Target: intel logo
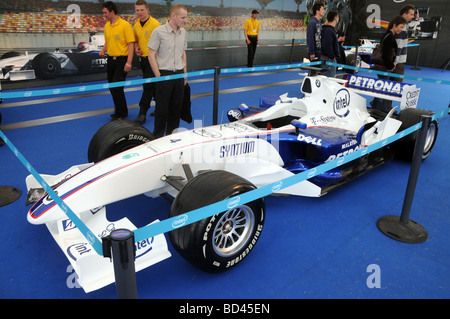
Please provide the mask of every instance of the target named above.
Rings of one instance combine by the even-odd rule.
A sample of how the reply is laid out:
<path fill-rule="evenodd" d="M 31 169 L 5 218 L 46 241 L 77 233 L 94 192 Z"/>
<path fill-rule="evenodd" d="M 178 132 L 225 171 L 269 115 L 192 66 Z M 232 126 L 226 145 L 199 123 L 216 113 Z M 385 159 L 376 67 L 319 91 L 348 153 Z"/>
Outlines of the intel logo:
<path fill-rule="evenodd" d="M 238 206 L 238 205 L 240 201 L 240 197 L 235 197 L 231 199 L 230 200 L 227 205 L 228 208 L 230 209 L 235 207 Z"/>
<path fill-rule="evenodd" d="M 188 219 L 188 216 L 186 215 L 182 215 L 180 216 L 172 222 L 172 228 L 176 229 L 177 228 L 181 227 L 185 225 Z"/>
<path fill-rule="evenodd" d="M 334 113 L 338 116 L 342 118 L 347 117 L 350 111 L 349 109 L 350 101 L 350 95 L 349 91 L 345 89 L 342 89 L 337 92 L 333 105 Z"/>
<path fill-rule="evenodd" d="M 282 188 L 283 183 L 284 182 L 281 181 L 277 182 L 273 185 L 272 190 L 273 194 L 274 193 L 278 191 Z"/>
<path fill-rule="evenodd" d="M 315 168 L 311 169 L 310 169 L 309 173 L 308 171 L 307 177 L 310 178 L 314 177 L 316 175 L 317 169 Z"/>

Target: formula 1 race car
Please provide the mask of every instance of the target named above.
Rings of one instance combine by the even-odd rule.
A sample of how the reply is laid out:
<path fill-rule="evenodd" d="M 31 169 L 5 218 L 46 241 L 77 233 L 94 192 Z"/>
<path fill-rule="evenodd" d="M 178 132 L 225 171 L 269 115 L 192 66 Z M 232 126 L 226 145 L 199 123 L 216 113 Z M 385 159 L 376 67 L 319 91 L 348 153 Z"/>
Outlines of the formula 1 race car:
<path fill-rule="evenodd" d="M 442 17 L 438 16 L 428 17 L 430 9 L 430 7 L 421 7 L 415 9 L 415 16 L 413 20 L 408 24 L 408 32 L 410 37 L 415 38 L 430 38 L 435 39 L 437 38 L 442 26 Z"/>
<path fill-rule="evenodd" d="M 345 62 L 344 64 L 361 68 L 365 68 L 369 69 L 373 67 L 374 63 L 370 59 L 372 52 L 375 47 L 376 43 L 371 40 L 367 39 L 360 39 L 360 45 L 356 56 L 356 47 L 346 47 L 344 51 L 345 55 Z M 355 60 L 356 57 L 356 62 Z"/>
<path fill-rule="evenodd" d="M 15 51 L 4 53 L 0 59 L 0 79 L 13 81 L 24 80 L 32 80 L 36 78 L 45 80 L 54 78 L 61 75 L 90 74 L 88 73 L 106 72 L 107 59 L 99 57 L 100 48 L 96 45 L 89 44 L 86 42 L 80 42 L 75 50 L 71 50 L 60 52 L 58 49 L 53 52 L 45 52 L 34 54 L 21 54 Z"/>
<path fill-rule="evenodd" d="M 44 179 L 95 235 L 100 239 L 115 229 L 125 228 L 133 231 L 137 228 L 126 218 L 116 221 L 107 221 L 105 205 L 141 194 L 154 198 L 162 195 L 172 201 L 169 217 L 182 217 L 194 210 L 224 200 L 238 198 L 244 193 L 278 181 L 348 154 L 389 137 L 402 130 L 420 122 L 422 115 L 432 112 L 415 108 L 420 92 L 414 85 L 352 75 L 345 81 L 317 75 L 305 76 L 301 86 L 302 98 L 270 95 L 261 98 L 260 106 L 241 106 L 228 112 L 230 123 L 178 132 L 157 139 L 145 128 L 133 122 L 118 120 L 106 124 L 96 132 L 89 144 L 87 164 L 77 165 L 58 175 L 41 175 Z M 180 228 L 182 221 L 169 232 L 169 237 L 176 251 L 192 264 L 207 272 L 222 272 L 238 264 L 250 254 L 261 234 L 265 219 L 265 198 L 259 198 L 245 204 L 235 201 L 227 210 Z M 67 216 L 43 190 L 32 174 L 26 178 L 28 201 L 34 203 L 26 217 L 31 224 L 45 224 L 78 274 L 78 281 L 87 293 L 114 282 L 113 267 L 109 260 L 97 254 Z M 318 197 L 399 155 L 411 158 L 417 131 L 395 142 L 327 172 L 272 192 L 302 196 Z M 136 270 L 140 270 L 171 256 L 164 235 L 159 235 L 136 243 Z M 387 114 L 366 107 L 366 100 L 361 94 L 381 97 L 401 102 L 401 111 L 396 114 L 394 110 Z M 432 120 L 422 158 L 429 157 L 437 137 L 438 121 Z"/>

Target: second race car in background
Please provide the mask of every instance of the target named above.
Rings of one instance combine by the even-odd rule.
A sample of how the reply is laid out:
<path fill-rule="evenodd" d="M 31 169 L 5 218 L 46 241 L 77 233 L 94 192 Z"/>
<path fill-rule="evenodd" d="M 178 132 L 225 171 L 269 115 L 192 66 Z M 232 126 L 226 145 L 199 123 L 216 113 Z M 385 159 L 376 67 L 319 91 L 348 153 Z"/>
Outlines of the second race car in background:
<path fill-rule="evenodd" d="M 14 51 L 6 52 L 0 59 L 0 80 L 8 80 L 12 81 L 40 79 L 44 80 L 54 78 L 58 76 L 67 75 L 97 73 L 106 71 L 107 59 L 99 57 L 99 53 L 103 43 L 100 39 L 98 45 L 95 41 L 90 44 L 86 42 L 80 42 L 76 49 L 60 52 L 58 48 L 53 52 L 45 52 L 30 54 L 26 53 L 24 54 Z"/>

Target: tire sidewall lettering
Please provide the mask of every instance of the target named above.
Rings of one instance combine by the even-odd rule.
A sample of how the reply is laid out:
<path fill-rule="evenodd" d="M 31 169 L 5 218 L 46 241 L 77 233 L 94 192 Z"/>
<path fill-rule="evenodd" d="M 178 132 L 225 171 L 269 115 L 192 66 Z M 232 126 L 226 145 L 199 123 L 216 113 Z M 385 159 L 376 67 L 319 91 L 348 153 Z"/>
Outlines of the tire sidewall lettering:
<path fill-rule="evenodd" d="M 263 227 L 263 223 L 260 217 L 265 212 L 262 211 L 255 213 L 255 224 L 253 227 L 251 238 L 245 246 L 236 254 L 232 256 L 227 257 L 223 257 L 217 256 L 214 250 L 213 245 L 214 235 L 213 231 L 219 219 L 220 213 L 212 216 L 205 228 L 202 238 L 203 244 L 201 245 L 202 247 L 206 245 L 205 254 L 207 254 L 202 256 L 207 261 L 209 257 L 209 263 L 219 268 L 224 268 L 226 269 L 236 265 L 236 264 L 245 259 L 245 258 L 253 249 L 257 242 L 261 234 Z"/>

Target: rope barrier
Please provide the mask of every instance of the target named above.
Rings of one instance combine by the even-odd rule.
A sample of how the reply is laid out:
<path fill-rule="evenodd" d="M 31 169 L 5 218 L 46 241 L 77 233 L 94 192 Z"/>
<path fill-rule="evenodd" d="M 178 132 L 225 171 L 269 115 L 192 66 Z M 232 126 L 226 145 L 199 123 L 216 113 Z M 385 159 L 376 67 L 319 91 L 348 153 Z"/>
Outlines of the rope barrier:
<path fill-rule="evenodd" d="M 326 61 L 326 64 L 329 65 L 354 70 L 366 72 L 372 74 L 377 74 L 390 77 L 394 77 L 413 80 L 421 82 L 426 82 L 436 84 L 446 85 L 450 85 L 450 81 L 448 80 L 440 80 L 428 78 L 414 76 L 397 74 L 383 71 L 379 71 L 372 69 L 359 68 L 357 67 L 347 65 L 331 62 Z"/>

